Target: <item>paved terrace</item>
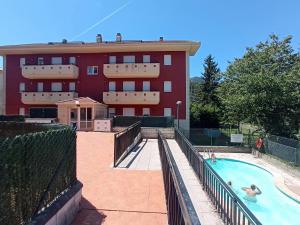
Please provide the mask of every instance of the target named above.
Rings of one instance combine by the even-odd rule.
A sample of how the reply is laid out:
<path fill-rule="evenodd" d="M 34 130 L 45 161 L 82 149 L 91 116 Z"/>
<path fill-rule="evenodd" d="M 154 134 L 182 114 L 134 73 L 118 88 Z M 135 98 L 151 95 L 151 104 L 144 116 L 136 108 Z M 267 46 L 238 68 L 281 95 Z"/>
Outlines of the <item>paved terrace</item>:
<path fill-rule="evenodd" d="M 163 182 L 161 170 L 142 170 L 112 169 L 114 142 L 114 134 L 110 133 L 84 132 L 77 132 L 77 174 L 78 178 L 83 184 L 83 198 L 81 204 L 82 208 L 75 219 L 72 225 L 97 225 L 101 224 L 118 225 L 130 224 L 131 225 L 167 225 L 167 217 Z"/>

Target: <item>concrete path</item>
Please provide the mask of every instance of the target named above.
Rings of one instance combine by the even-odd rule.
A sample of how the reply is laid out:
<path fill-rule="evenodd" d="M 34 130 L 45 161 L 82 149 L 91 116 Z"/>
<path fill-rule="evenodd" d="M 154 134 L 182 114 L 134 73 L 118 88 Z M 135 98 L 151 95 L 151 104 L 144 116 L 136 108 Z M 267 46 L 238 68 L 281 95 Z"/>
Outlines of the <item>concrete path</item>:
<path fill-rule="evenodd" d="M 82 209 L 78 214 L 72 225 L 98 225 L 102 224 L 115 225 L 127 224 L 134 225 L 167 225 L 167 218 L 164 191 L 162 173 L 160 170 L 153 171 L 114 169 L 111 166 L 113 159 L 113 133 L 77 132 L 77 177 L 83 184 L 83 198 L 81 203 Z"/>
<path fill-rule="evenodd" d="M 157 139 L 143 139 L 142 142 L 137 145 L 123 161 L 119 164 L 118 168 L 123 168 L 133 170 L 161 170 L 161 163 L 159 153 L 158 144 Z"/>
<path fill-rule="evenodd" d="M 215 210 L 215 209 L 207 195 L 202 188 L 202 187 L 187 159 L 177 143 L 174 139 L 167 139 L 168 144 L 171 150 L 172 154 L 179 169 L 181 175 L 190 197 L 199 219 L 202 225 L 224 225 L 219 215 Z"/>

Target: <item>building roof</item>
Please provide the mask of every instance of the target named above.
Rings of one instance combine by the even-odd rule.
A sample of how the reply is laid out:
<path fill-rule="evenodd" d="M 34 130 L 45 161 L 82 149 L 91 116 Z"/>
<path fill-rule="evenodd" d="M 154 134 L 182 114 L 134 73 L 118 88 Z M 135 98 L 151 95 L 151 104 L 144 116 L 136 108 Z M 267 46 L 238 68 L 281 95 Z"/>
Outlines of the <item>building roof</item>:
<path fill-rule="evenodd" d="M 144 41 L 131 41 L 109 42 L 103 42 L 99 43 L 95 42 L 88 43 L 82 42 L 69 42 L 65 43 L 59 42 L 53 42 L 45 43 L 12 45 L 0 46 L 0 55 L 23 54 L 31 54 L 66 53 L 87 53 L 122 52 L 129 52 L 152 51 L 185 51 L 189 52 L 189 55 L 194 55 L 200 47 L 200 42 L 192 41 L 170 41 L 166 40 L 158 41 Z"/>
<path fill-rule="evenodd" d="M 74 105 L 76 104 L 76 101 L 78 101 L 79 105 L 92 104 L 98 104 L 106 106 L 105 104 L 99 102 L 88 97 L 78 97 L 80 98 L 76 98 L 67 100 L 63 100 L 56 103 L 57 105 L 61 104 Z"/>

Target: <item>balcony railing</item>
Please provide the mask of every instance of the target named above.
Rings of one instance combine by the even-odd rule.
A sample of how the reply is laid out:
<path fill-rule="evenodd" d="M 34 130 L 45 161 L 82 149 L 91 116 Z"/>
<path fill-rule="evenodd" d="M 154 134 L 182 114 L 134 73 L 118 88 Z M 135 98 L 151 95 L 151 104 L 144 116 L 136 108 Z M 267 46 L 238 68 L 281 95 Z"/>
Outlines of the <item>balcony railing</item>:
<path fill-rule="evenodd" d="M 47 104 L 51 105 L 63 100 L 69 100 L 78 97 L 78 93 L 74 92 L 23 92 L 21 95 L 21 100 L 23 104 L 39 104 L 44 105 L 42 104 Z"/>
<path fill-rule="evenodd" d="M 152 91 L 144 92 L 138 92 L 132 91 L 134 92 L 103 92 L 103 102 L 106 104 L 121 104 L 140 105 L 154 105 L 159 104 L 160 100 L 160 92 L 150 92 Z"/>
<path fill-rule="evenodd" d="M 104 64 L 103 71 L 104 75 L 108 78 L 156 78 L 159 76 L 160 70 L 160 64 L 158 63 L 135 63 L 131 64 Z"/>
<path fill-rule="evenodd" d="M 28 79 L 77 79 L 79 75 L 79 70 L 77 66 L 73 65 L 69 64 L 71 65 L 26 65 L 22 66 L 22 76 Z"/>

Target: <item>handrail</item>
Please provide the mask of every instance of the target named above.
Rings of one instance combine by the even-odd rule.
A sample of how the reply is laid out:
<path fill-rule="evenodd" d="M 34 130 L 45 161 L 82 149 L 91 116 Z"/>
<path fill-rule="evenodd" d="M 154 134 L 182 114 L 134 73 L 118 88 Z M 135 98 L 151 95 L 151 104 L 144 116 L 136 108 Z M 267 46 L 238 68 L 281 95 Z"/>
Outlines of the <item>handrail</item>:
<path fill-rule="evenodd" d="M 159 149 L 162 163 L 162 167 L 164 179 L 165 190 L 166 194 L 166 198 L 168 213 L 168 220 L 169 224 L 182 224 L 178 221 L 184 221 L 184 224 L 189 225 L 201 225 L 199 219 L 191 201 L 190 197 L 188 193 L 185 185 L 175 161 L 172 155 L 169 147 L 164 136 L 162 135 L 161 131 L 158 131 L 158 135 Z M 176 196 L 174 196 L 174 189 L 175 187 Z"/>
<path fill-rule="evenodd" d="M 203 157 L 191 144 L 187 138 L 183 135 L 181 131 L 175 128 L 175 138 L 182 150 L 185 154 L 191 166 L 194 170 L 203 186 L 203 188 L 208 194 L 213 203 L 220 214 L 224 222 L 231 224 L 237 225 L 241 224 L 245 224 L 247 218 L 248 224 L 257 225 L 262 225 L 260 221 L 256 217 L 239 198 L 228 186 L 224 181 L 214 170 L 209 164 Z M 187 145 L 188 148 L 184 148 L 183 144 Z M 182 140 L 177 140 L 180 138 Z M 196 159 L 195 157 L 196 152 Z"/>
<path fill-rule="evenodd" d="M 141 129 L 141 123 L 140 121 L 133 124 L 124 130 L 116 133 L 114 135 L 114 161 L 113 163 L 115 168 L 121 161 L 121 160 L 125 158 L 132 149 L 133 146 L 139 142 L 141 138 L 140 137 L 137 141 L 137 138 L 142 136 L 140 135 Z"/>

